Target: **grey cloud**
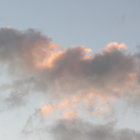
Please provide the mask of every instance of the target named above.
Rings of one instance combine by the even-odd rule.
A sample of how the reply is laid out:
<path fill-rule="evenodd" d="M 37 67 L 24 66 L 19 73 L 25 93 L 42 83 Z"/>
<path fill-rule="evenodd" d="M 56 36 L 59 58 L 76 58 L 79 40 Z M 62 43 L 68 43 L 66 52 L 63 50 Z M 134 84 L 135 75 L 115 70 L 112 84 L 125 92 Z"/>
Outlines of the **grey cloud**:
<path fill-rule="evenodd" d="M 86 59 L 88 56 L 82 47 L 75 47 L 73 48 L 67 49 L 64 54 L 54 61 L 54 67 L 50 70 L 49 75 L 50 79 L 61 89 L 62 87 L 62 91 L 63 93 L 63 89 L 65 93 L 70 90 L 74 93 L 79 91 L 80 89 L 84 91 L 84 90 L 91 91 L 95 89 L 105 90 L 109 92 L 113 92 L 111 91 L 118 88 L 125 89 L 131 87 L 132 81 L 137 79 L 132 75 L 137 75 L 137 62 L 134 56 L 115 48 L 109 51 L 108 50 L 104 50 L 103 52 L 91 55 L 90 56 L 90 57 Z"/>
<path fill-rule="evenodd" d="M 51 39 L 44 35 L 40 32 L 33 29 L 28 29 L 24 31 L 19 30 L 12 28 L 0 28 L 0 71 L 4 78 L 3 79 L 4 83 L 3 85 L 3 81 L 0 86 L 1 91 L 1 95 L 3 93 L 8 93 L 6 94 L 4 99 L 0 98 L 2 103 L 2 99 L 8 107 L 18 106 L 24 104 L 25 102 L 24 98 L 37 89 L 41 87 L 42 88 L 40 80 L 38 80 L 37 73 L 35 65 L 36 61 L 40 61 L 48 55 L 47 53 L 49 53 L 52 49 L 50 45 L 51 43 Z"/>
<path fill-rule="evenodd" d="M 4 86 L 0 85 L 1 94 L 5 95 L 3 102 L 9 107 L 16 107 L 21 105 L 25 105 L 28 95 L 33 95 L 42 92 L 41 96 L 47 97 L 43 94 L 49 94 L 50 99 L 59 100 L 59 96 L 65 99 L 65 96 L 77 95 L 82 94 L 85 99 L 88 93 L 99 94 L 108 97 L 108 95 L 114 96 L 131 97 L 128 99 L 135 101 L 139 104 L 139 75 L 140 77 L 139 68 L 139 54 L 134 55 L 122 50 L 116 46 L 111 46 L 111 48 L 107 48 L 98 53 L 92 54 L 91 52 L 90 55 L 85 47 L 76 47 L 64 49 L 62 48 L 56 48 L 51 46 L 51 41 L 48 37 L 37 31 L 33 29 L 29 29 L 24 31 L 14 29 L 4 28 L 0 28 L 0 65 L 1 71 L 4 71 L 4 74 L 10 79 Z M 135 132 L 134 130 L 126 129 L 122 129 L 120 130 L 115 128 L 114 124 L 96 125 L 91 124 L 80 120 L 60 120 L 52 129 L 53 136 L 54 140 L 98 140 L 126 140 L 136 140 L 140 139 L 140 133 Z M 60 51 L 64 52 L 53 60 L 52 58 L 53 67 L 47 67 L 46 65 L 41 68 L 39 68 L 36 63 L 45 61 L 46 63 L 52 55 Z M 36 111 L 35 114 L 31 115 L 28 120 L 23 131 L 28 134 L 33 132 L 31 127 L 33 122 L 34 118 L 38 117 L 39 111 Z M 93 100 L 93 104 L 97 104 Z M 81 98 L 80 97 L 78 101 L 79 103 Z M 131 91 L 133 93 L 130 96 Z M 0 101 L 2 101 L 1 96 Z"/>
<path fill-rule="evenodd" d="M 80 120 L 68 120 L 70 121 L 64 120 L 62 120 L 58 122 L 57 123 L 52 129 L 52 133 L 53 137 L 54 140 L 90 140 L 139 140 L 140 138 L 140 133 L 130 129 L 116 129 L 114 123 L 110 123 L 102 125 L 94 125 L 90 123 L 84 122 Z"/>
<path fill-rule="evenodd" d="M 22 31 L 10 28 L 0 28 L 0 66 L 4 71 L 8 71 L 8 75 L 12 77 L 13 83 L 18 84 L 15 80 L 20 81 L 21 85 L 17 87 L 19 92 L 12 92 L 11 97 L 7 101 L 13 101 L 18 104 L 17 100 L 26 97 L 21 95 L 23 93 L 25 85 L 32 85 L 29 86 L 31 93 L 35 91 L 38 92 L 48 93 L 53 96 L 57 94 L 58 95 L 70 95 L 82 93 L 82 94 L 86 95 L 86 93 L 99 91 L 100 94 L 117 96 L 126 90 L 130 91 L 137 87 L 137 83 L 138 67 L 138 63 L 135 56 L 127 53 L 118 48 L 124 46 L 119 44 L 117 49 L 117 43 L 109 48 L 105 49 L 100 52 L 95 54 L 87 54 L 87 48 L 83 47 L 76 47 L 64 49 L 60 48 L 55 48 L 50 45 L 52 43 L 50 39 L 46 36 L 39 32 L 33 29 Z M 41 69 L 36 66 L 36 63 L 46 61 L 51 57 L 50 53 L 53 54 L 60 51 L 64 51 L 62 54 L 52 61 L 53 65 L 52 67 L 45 66 Z M 30 82 L 26 82 L 26 80 L 31 78 L 32 80 Z"/>
<path fill-rule="evenodd" d="M 42 129 L 40 128 L 37 127 L 41 127 L 43 125 L 44 126 L 45 125 L 44 122 L 43 117 L 41 115 L 40 109 L 36 109 L 33 114 L 31 114 L 28 118 L 22 131 L 23 134 L 28 135 L 38 131 Z"/>
<path fill-rule="evenodd" d="M 12 28 L 0 28 L 0 62 L 4 67 L 5 65 L 9 66 L 9 69 L 7 69 L 14 72 L 17 74 L 20 70 L 24 69 L 24 73 L 25 71 L 25 69 L 34 67 L 34 61 L 37 54 L 38 52 L 40 58 L 39 59 L 45 55 L 44 49 L 48 49 L 49 51 L 50 47 L 48 45 L 51 41 L 48 37 L 33 29 L 29 29 L 24 31 L 17 30 Z"/>
<path fill-rule="evenodd" d="M 21 31 L 14 29 L 4 28 L 0 28 L 0 61 L 2 64 L 7 66 L 11 73 L 14 72 L 16 76 L 23 78 L 19 74 L 22 70 L 22 74 L 26 77 L 33 77 L 35 82 L 42 81 L 36 84 L 42 83 L 40 85 L 41 89 L 42 88 L 48 87 L 48 82 L 53 88 L 58 87 L 63 90 L 71 90 L 77 92 L 80 88 L 84 90 L 91 89 L 103 89 L 112 90 L 112 88 L 126 88 L 131 85 L 127 84 L 133 80 L 132 74 L 137 74 L 137 64 L 136 60 L 133 56 L 126 53 L 119 49 L 115 46 L 110 49 L 103 50 L 102 52 L 96 54 L 88 55 L 85 47 L 76 47 L 65 49 L 64 53 L 57 58 L 53 62 L 53 67 L 50 68 L 46 67 L 42 70 L 38 69 L 37 74 L 32 72 L 37 69 L 35 65 L 38 61 L 41 62 L 45 59 L 48 60 L 48 55 L 51 50 L 51 53 L 57 52 L 58 50 L 50 47 L 51 40 L 47 37 L 39 32 L 35 31 L 36 30 L 30 29 L 25 31 Z M 31 71 L 26 71 L 30 69 Z M 58 49 L 61 50 L 61 48 Z"/>
<path fill-rule="evenodd" d="M 34 83 L 32 79 L 33 78 L 27 78 L 29 79 L 16 80 L 14 81 L 13 79 L 12 83 L 9 83 L 1 85 L 0 86 L 1 95 L 0 99 L 1 103 L 2 103 L 0 109 L 2 110 L 9 109 L 19 106 L 17 107 L 25 105 L 26 101 L 26 98 L 27 100 L 29 96 L 27 95 L 32 94 L 34 87 L 33 89 Z"/>

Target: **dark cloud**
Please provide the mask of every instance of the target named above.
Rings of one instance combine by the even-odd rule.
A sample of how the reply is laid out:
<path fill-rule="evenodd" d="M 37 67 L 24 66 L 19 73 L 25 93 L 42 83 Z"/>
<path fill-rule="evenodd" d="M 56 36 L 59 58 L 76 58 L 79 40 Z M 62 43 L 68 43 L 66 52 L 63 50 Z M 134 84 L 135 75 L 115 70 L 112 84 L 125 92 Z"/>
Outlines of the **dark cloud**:
<path fill-rule="evenodd" d="M 25 73 L 27 69 L 34 69 L 35 61 L 40 60 L 45 57 L 47 51 L 49 52 L 51 48 L 49 45 L 50 45 L 51 41 L 50 39 L 39 32 L 33 29 L 29 29 L 24 31 L 17 30 L 12 28 L 0 28 L 0 63 L 4 65 L 1 66 L 6 66 L 10 72 L 13 72 L 17 74 L 18 74 L 22 69 Z"/>
<path fill-rule="evenodd" d="M 61 120 L 52 128 L 53 138 L 55 140 L 139 140 L 140 138 L 140 133 L 133 131 L 135 130 L 127 129 L 116 129 L 114 123 L 109 123 L 102 125 L 94 125 L 90 123 L 84 122 L 80 120 L 73 120 L 69 121 L 65 120 Z"/>
<path fill-rule="evenodd" d="M 109 50 L 109 49 L 97 54 L 92 55 L 88 55 L 86 51 L 84 50 L 87 48 L 79 47 L 75 47 L 73 48 L 67 49 L 59 58 L 54 61 L 54 65 L 50 71 L 49 76 L 52 79 L 56 82 L 57 86 L 62 87 L 68 87 L 68 89 L 65 88 L 65 93 L 67 89 L 73 91 L 72 89 L 79 90 L 92 90 L 96 89 L 105 90 L 124 89 L 134 85 L 135 79 L 136 81 L 135 77 L 137 73 L 137 63 L 135 59 L 132 55 L 130 55 L 115 47 Z"/>

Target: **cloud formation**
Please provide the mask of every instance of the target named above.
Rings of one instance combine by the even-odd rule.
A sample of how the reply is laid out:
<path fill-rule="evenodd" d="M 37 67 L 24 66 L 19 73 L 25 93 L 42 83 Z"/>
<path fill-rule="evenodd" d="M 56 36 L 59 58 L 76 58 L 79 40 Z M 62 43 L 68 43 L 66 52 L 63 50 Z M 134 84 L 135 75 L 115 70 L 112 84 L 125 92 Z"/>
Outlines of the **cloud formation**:
<path fill-rule="evenodd" d="M 124 52 L 116 45 L 121 46 L 120 44 L 116 44 L 110 43 L 102 52 L 97 54 L 89 55 L 87 53 L 87 49 L 82 47 L 76 47 L 68 49 L 58 58 L 53 62 L 54 64 L 50 71 L 49 76 L 52 80 L 53 79 L 56 84 L 56 88 L 58 85 L 58 88 L 63 90 L 64 89 L 69 92 L 71 90 L 75 95 L 75 92 L 84 91 L 84 90 L 87 92 L 99 90 L 107 91 L 111 92 L 117 90 L 121 90 L 125 89 L 129 87 L 134 87 L 136 84 L 137 69 L 137 65 L 136 61 L 134 57 Z"/>
<path fill-rule="evenodd" d="M 50 39 L 46 36 L 43 35 L 39 32 L 33 29 L 29 29 L 24 31 L 20 31 L 12 28 L 0 28 L 0 63 L 9 67 L 9 70 L 12 71 L 16 72 L 17 74 L 23 69 L 24 72 L 27 72 L 24 70 L 35 69 L 35 65 L 37 65 L 37 63 L 48 56 L 52 48 L 58 47 L 53 44 L 52 44 Z"/>
<path fill-rule="evenodd" d="M 95 125 L 81 120 L 89 118 L 88 120 L 92 120 L 92 118 L 103 117 L 110 117 L 113 113 L 115 116 L 116 110 L 121 101 L 139 105 L 140 97 L 139 91 L 140 91 L 139 85 L 140 77 L 140 60 L 139 53 L 135 54 L 129 53 L 127 50 L 127 46 L 123 43 L 112 42 L 108 44 L 98 53 L 92 52 L 92 50 L 83 46 L 76 46 L 69 48 L 63 48 L 56 44 L 54 44 L 50 38 L 40 32 L 33 29 L 30 29 L 23 31 L 11 28 L 0 28 L 0 71 L 1 75 L 0 88 L 0 98 L 1 104 L 5 104 L 8 108 L 19 107 L 29 101 L 28 98 L 34 100 L 36 94 L 41 95 L 40 99 L 44 98 L 45 104 L 36 106 L 38 109 L 28 118 L 23 131 L 25 133 L 31 133 L 35 132 L 36 124 L 41 127 L 40 123 L 44 124 L 45 117 L 49 118 L 52 121 L 58 119 L 64 119 L 55 123 L 52 129 L 52 133 L 54 140 L 94 140 L 92 139 L 101 140 L 126 140 L 136 140 L 140 139 L 140 133 L 135 132 L 134 130 L 126 129 L 116 129 L 114 123 L 109 123 L 102 125 Z M 36 130 L 42 131 L 42 127 Z M 42 102 L 42 100 L 37 102 Z"/>
<path fill-rule="evenodd" d="M 19 105 L 28 94 L 37 93 L 41 93 L 49 95 L 55 100 L 61 100 L 69 98 L 78 98 L 77 102 L 83 101 L 87 104 L 91 105 L 95 103 L 96 97 L 101 98 L 105 100 L 128 96 L 137 94 L 139 90 L 139 65 L 138 58 L 136 55 L 128 53 L 125 49 L 127 49 L 126 44 L 119 44 L 115 42 L 110 43 L 104 47 L 102 51 L 98 53 L 93 53 L 92 50 L 82 46 L 77 46 L 69 48 L 62 48 L 58 45 L 54 44 L 50 38 L 40 32 L 33 29 L 30 29 L 23 31 L 11 28 L 0 28 L 0 63 L 1 71 L 4 71 L 5 75 L 10 76 L 9 81 L 5 78 L 8 82 L 5 89 L 6 91 L 8 88 L 9 97 L 4 101 L 8 101 L 15 105 Z M 3 85 L 1 85 L 1 89 L 3 89 Z"/>
<path fill-rule="evenodd" d="M 133 131 L 135 130 L 127 129 L 116 129 L 114 123 L 109 123 L 101 125 L 96 125 L 86 122 L 84 122 L 80 120 L 61 120 L 57 122 L 52 129 L 53 136 L 53 140 L 89 140 L 139 140 L 140 138 L 140 133 Z"/>

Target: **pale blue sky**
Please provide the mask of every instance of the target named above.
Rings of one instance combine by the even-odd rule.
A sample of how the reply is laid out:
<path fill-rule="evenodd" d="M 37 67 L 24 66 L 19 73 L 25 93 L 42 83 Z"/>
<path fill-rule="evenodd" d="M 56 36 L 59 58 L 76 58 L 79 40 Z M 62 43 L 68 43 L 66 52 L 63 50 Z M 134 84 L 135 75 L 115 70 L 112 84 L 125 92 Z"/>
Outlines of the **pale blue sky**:
<path fill-rule="evenodd" d="M 138 0 L 78 0 L 19 0 L 0 0 L 0 26 L 11 26 L 19 29 L 34 28 L 40 30 L 53 39 L 55 43 L 57 43 L 66 47 L 77 45 L 81 45 L 86 46 L 92 48 L 97 51 L 103 47 L 108 43 L 114 41 L 121 43 L 122 42 L 126 43 L 130 50 L 134 50 L 136 46 L 140 44 L 139 35 L 140 37 L 140 27 L 139 29 L 140 21 L 140 7 L 139 9 L 140 1 Z"/>

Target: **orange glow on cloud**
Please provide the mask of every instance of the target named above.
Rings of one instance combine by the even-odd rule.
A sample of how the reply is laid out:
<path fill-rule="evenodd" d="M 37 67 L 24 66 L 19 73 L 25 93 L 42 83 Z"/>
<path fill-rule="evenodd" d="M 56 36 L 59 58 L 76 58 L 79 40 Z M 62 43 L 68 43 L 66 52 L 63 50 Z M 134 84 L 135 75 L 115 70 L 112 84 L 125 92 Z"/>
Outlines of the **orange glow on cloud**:
<path fill-rule="evenodd" d="M 65 52 L 63 51 L 56 51 L 58 52 L 53 52 L 48 59 L 46 63 L 46 65 L 49 69 L 50 68 L 54 66 L 54 61 Z"/>
<path fill-rule="evenodd" d="M 64 112 L 64 118 L 69 120 L 77 117 L 78 115 L 78 113 L 74 111 L 71 111 L 67 110 L 65 111 Z"/>
<path fill-rule="evenodd" d="M 128 75 L 131 80 L 126 82 L 128 83 L 127 84 L 131 87 L 135 87 L 137 84 L 137 77 L 138 77 L 136 73 L 131 73 Z"/>
<path fill-rule="evenodd" d="M 50 42 L 49 47 L 50 45 L 50 50 L 43 50 L 43 52 L 36 53 L 34 52 L 35 59 L 35 63 L 36 67 L 41 69 L 48 68 L 52 68 L 54 66 L 55 60 L 56 60 L 62 55 L 65 53 L 65 50 L 58 50 L 54 51 L 53 49 L 55 49 L 59 48 L 59 46 L 54 44 L 51 44 Z M 86 53 L 93 51 L 91 49 L 80 46 L 81 49 Z M 85 59 L 88 59 L 89 57 L 90 56 L 86 56 Z M 51 50 L 52 48 L 52 52 Z"/>
<path fill-rule="evenodd" d="M 55 60 L 65 52 L 63 51 L 58 51 L 54 52 L 50 52 L 49 56 L 45 57 L 43 57 L 45 58 L 41 60 L 37 60 L 36 64 L 36 68 L 37 67 L 41 69 L 48 68 L 52 68 L 54 65 Z"/>
<path fill-rule="evenodd" d="M 56 44 L 50 43 L 47 45 L 51 48 L 55 49 L 60 48 L 60 46 Z"/>
<path fill-rule="evenodd" d="M 47 115 L 54 111 L 55 107 L 54 109 L 54 106 L 48 105 L 49 106 L 44 106 L 41 108 L 41 112 L 45 115 Z"/>
<path fill-rule="evenodd" d="M 61 112 L 61 117 L 65 119 L 72 119 L 78 117 L 83 117 L 79 114 L 84 114 L 82 113 L 88 111 L 87 108 L 88 107 L 93 107 L 94 109 L 93 111 L 89 112 L 92 116 L 97 117 L 105 117 L 110 112 L 113 110 L 113 106 L 112 108 L 108 103 L 109 100 L 114 100 L 114 98 L 110 97 L 111 96 L 106 97 L 96 94 L 90 93 L 84 96 L 82 95 L 75 95 L 71 97 L 67 98 L 65 98 L 61 100 L 57 103 L 53 105 L 48 105 L 41 108 L 41 111 L 43 115 L 48 115 L 53 112 L 56 113 Z M 81 108 L 81 104 L 83 107 L 82 111 Z"/>
<path fill-rule="evenodd" d="M 48 43 L 47 45 L 41 42 L 36 42 L 38 43 L 34 44 L 35 47 L 31 50 L 32 60 L 33 58 L 33 63 L 36 68 L 42 69 L 52 67 L 53 63 L 54 60 L 56 59 L 62 54 L 63 50 L 59 51 L 58 49 L 61 47 L 59 45 L 51 43 Z"/>
<path fill-rule="evenodd" d="M 69 102 L 69 100 L 65 98 L 66 99 L 64 99 L 61 101 L 60 102 L 58 105 L 58 108 L 65 108 L 63 107 L 68 106 Z"/>
<path fill-rule="evenodd" d="M 116 42 L 112 42 L 110 43 L 106 46 L 105 50 L 111 50 L 115 48 L 120 50 L 127 49 L 127 47 L 124 43 L 120 44 L 119 44 Z"/>
<path fill-rule="evenodd" d="M 83 46 L 80 46 L 81 49 L 86 53 L 88 53 L 92 51 L 92 50 Z"/>
<path fill-rule="evenodd" d="M 105 104 L 108 99 L 111 99 L 111 96 L 107 95 L 109 96 L 105 95 L 107 96 L 99 95 L 102 94 L 98 91 L 97 91 L 93 93 L 92 92 L 87 94 L 86 96 L 82 97 L 82 99 L 85 104 L 90 106 L 91 105 L 95 104 L 96 103 L 101 104 Z"/>

